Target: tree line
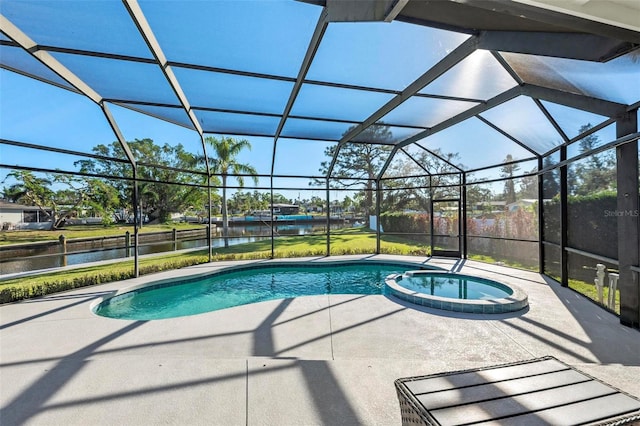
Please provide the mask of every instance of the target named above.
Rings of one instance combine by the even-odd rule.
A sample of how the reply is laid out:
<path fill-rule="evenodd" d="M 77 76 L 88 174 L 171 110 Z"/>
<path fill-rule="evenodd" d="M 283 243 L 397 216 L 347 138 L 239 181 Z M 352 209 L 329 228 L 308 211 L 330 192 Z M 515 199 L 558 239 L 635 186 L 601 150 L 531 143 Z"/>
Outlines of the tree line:
<path fill-rule="evenodd" d="M 81 210 L 92 216 L 102 216 L 105 224 L 114 219 L 113 211 L 124 207 L 133 211 L 133 172 L 122 147 L 117 141 L 107 145 L 101 144 L 91 149 L 96 158 L 80 160 L 74 163 L 83 175 L 51 174 L 37 176 L 30 171 L 14 170 L 7 175 L 16 182 L 2 189 L 3 198 L 37 207 L 51 218 L 53 230 Z M 208 208 L 206 163 L 203 156 L 186 151 L 182 145 L 157 144 L 146 138 L 127 142 L 137 162 L 138 197 L 141 214 L 156 222 L 166 222 L 174 211 L 197 216 Z M 415 210 L 428 212 L 430 199 L 460 198 L 460 176 L 455 167 L 464 168 L 457 153 L 446 153 L 439 149 L 425 150 L 393 160 L 386 171 L 382 203 L 387 211 Z M 393 137 L 388 126 L 380 125 L 365 130 L 357 139 L 363 142 L 350 142 L 341 147 L 332 169 L 330 188 L 348 191 L 340 206 L 343 210 L 356 209 L 364 216 L 375 213 L 374 182 L 391 153 Z M 245 139 L 207 137 L 205 141 L 211 149 L 209 164 L 211 186 L 222 188 L 221 194 L 212 189 L 212 205 L 223 214 L 223 223 L 228 223 L 228 210 L 248 212 L 267 209 L 271 201 L 271 195 L 260 191 L 247 192 L 237 191 L 227 198 L 228 179 L 233 176 L 240 188 L 244 186 L 243 174 L 257 183 L 255 167 L 237 161 L 238 154 L 252 145 Z M 501 199 L 510 204 L 520 198 L 537 198 L 537 176 L 514 177 L 520 175 L 520 165 L 508 154 L 500 169 L 500 177 L 505 179 L 503 191 L 497 192 L 482 184 L 472 184 L 467 187 L 467 199 L 470 205 Z M 575 195 L 613 189 L 615 182 L 615 159 L 609 151 L 588 158 L 569 168 L 569 185 Z M 545 174 L 543 181 L 545 197 L 557 194 L 559 189 L 558 170 Z M 580 152 L 586 152 L 600 145 L 599 137 L 593 134 L 579 141 Z M 303 203 L 322 207 L 327 201 L 313 196 L 311 200 L 297 200 Z M 294 203 L 280 194 L 274 194 L 274 203 Z M 325 150 L 326 158 L 333 158 L 338 145 L 332 145 Z M 320 164 L 320 173 L 327 175 L 331 162 L 326 161 Z M 310 186 L 325 186 L 325 180 L 310 180 Z M 591 128 L 588 124 L 580 128 L 581 133 Z M 547 156 L 544 165 L 552 164 Z M 405 176 L 411 177 L 408 185 Z"/>
<path fill-rule="evenodd" d="M 68 219 L 82 213 L 92 216 L 101 216 L 105 225 L 115 220 L 114 212 L 119 209 L 134 210 L 132 203 L 134 190 L 133 179 L 133 170 L 120 143 L 115 141 L 108 145 L 100 144 L 93 148 L 94 158 L 75 161 L 79 174 L 48 173 L 41 176 L 26 170 L 12 170 L 3 181 L 10 179 L 13 183 L 2 188 L 3 199 L 38 207 L 45 217 L 51 221 L 51 229 L 57 229 Z M 204 191 L 208 182 L 205 157 L 186 151 L 183 145 L 158 145 L 150 138 L 128 141 L 128 145 L 137 162 L 136 175 L 140 216 L 155 222 L 163 223 L 169 220 L 172 212 L 197 212 L 208 207 L 208 191 Z M 251 149 L 250 143 L 243 139 L 207 137 L 205 141 L 210 146 L 213 156 L 209 158 L 210 182 L 215 188 L 225 184 L 229 175 L 245 174 L 257 181 L 256 170 L 250 165 L 237 162 L 237 155 L 244 149 Z M 211 195 L 213 206 L 221 206 L 223 215 L 226 220 L 226 189 L 224 186 L 221 197 L 214 188 Z M 245 185 L 242 176 L 236 176 L 239 186 Z"/>

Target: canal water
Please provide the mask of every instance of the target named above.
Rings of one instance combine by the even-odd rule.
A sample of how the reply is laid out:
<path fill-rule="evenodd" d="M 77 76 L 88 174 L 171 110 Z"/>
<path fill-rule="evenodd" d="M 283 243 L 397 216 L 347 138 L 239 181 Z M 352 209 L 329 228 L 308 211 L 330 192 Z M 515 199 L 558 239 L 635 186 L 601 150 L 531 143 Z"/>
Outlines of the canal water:
<path fill-rule="evenodd" d="M 124 258 L 133 257 L 133 249 L 127 250 L 124 244 L 116 247 L 73 251 L 69 249 L 66 255 L 62 254 L 59 244 L 30 250 L 28 255 L 17 256 L 12 257 L 10 253 L 0 260 L 0 275 L 10 274 L 100 261 Z M 142 255 L 196 248 L 207 248 L 207 238 L 198 238 L 173 241 L 169 240 L 140 244 L 138 254 Z M 259 226 L 229 227 L 229 245 L 244 244 L 270 238 L 271 230 L 270 226 Z M 276 238 L 280 237 L 326 233 L 326 225 L 308 224 L 288 224 L 274 226 L 274 234 Z M 224 247 L 224 240 L 221 228 L 216 228 L 216 235 L 212 237 L 212 248 Z M 350 225 L 337 223 L 330 226 L 332 230 L 339 229 Z"/>

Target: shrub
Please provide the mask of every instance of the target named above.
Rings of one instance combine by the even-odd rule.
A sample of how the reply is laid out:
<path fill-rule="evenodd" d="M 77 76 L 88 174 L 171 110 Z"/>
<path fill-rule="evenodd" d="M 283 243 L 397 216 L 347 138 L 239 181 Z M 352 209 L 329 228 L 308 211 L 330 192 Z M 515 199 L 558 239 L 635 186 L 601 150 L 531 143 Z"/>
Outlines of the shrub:
<path fill-rule="evenodd" d="M 110 268 L 99 272 L 90 271 L 78 276 L 62 276 L 58 279 L 54 276 L 49 280 L 4 285 L 0 290 L 0 303 L 8 303 L 58 292 L 89 286 L 133 278 L 134 274 L 131 268 L 115 264 Z M 147 265 L 141 264 L 139 269 L 140 275 L 144 275 L 157 272 L 185 267 L 206 262 L 209 257 L 202 255 L 162 261 L 149 261 Z"/>
<path fill-rule="evenodd" d="M 415 213 L 393 212 L 389 212 L 381 214 L 380 221 L 384 232 L 393 233 L 422 234 L 426 234 L 430 233 L 430 217 L 428 213 Z"/>

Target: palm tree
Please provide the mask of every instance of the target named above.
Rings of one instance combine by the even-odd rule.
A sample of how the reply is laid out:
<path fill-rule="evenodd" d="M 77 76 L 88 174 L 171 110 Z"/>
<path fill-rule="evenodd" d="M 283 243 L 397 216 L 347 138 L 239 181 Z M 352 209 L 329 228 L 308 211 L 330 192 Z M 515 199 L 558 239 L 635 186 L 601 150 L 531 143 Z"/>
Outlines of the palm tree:
<path fill-rule="evenodd" d="M 222 179 L 222 206 L 223 228 L 223 235 L 225 238 L 225 247 L 229 247 L 228 238 L 228 217 L 226 191 L 227 185 L 227 178 L 229 174 L 235 175 L 240 187 L 244 187 L 244 181 L 243 176 L 236 176 L 240 174 L 251 175 L 255 184 L 258 184 L 257 172 L 254 167 L 247 164 L 237 163 L 236 156 L 245 148 L 251 150 L 251 145 L 249 141 L 245 139 L 235 139 L 228 137 L 221 136 L 220 138 L 212 137 L 205 138 L 206 143 L 214 149 L 210 158 L 211 173 L 220 175 Z"/>

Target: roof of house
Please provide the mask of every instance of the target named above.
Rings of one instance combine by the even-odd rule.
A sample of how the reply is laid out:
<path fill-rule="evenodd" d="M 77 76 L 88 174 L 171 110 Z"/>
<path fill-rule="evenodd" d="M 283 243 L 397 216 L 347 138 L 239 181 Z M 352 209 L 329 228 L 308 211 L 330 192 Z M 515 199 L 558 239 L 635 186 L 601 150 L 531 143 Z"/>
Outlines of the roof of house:
<path fill-rule="evenodd" d="M 38 207 L 36 206 L 29 206 L 0 200 L 0 209 L 5 210 L 31 210 L 38 209 Z"/>

